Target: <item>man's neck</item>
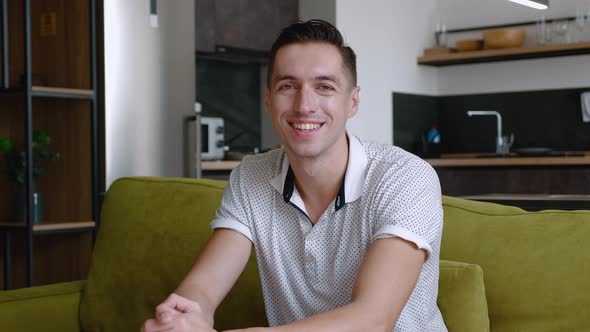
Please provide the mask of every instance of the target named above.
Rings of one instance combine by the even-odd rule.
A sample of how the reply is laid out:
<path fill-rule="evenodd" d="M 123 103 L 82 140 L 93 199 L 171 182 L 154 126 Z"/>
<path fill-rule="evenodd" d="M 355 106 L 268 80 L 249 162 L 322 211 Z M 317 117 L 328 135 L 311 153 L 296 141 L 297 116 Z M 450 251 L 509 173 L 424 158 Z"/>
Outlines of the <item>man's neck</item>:
<path fill-rule="evenodd" d="M 330 153 L 314 158 L 309 158 L 301 159 L 289 157 L 289 161 L 295 177 L 295 184 L 300 195 L 313 222 L 316 223 L 317 219 L 339 192 L 345 175 L 349 156 L 348 139 L 345 135 L 342 141 L 337 142 L 334 148 L 330 149 Z"/>

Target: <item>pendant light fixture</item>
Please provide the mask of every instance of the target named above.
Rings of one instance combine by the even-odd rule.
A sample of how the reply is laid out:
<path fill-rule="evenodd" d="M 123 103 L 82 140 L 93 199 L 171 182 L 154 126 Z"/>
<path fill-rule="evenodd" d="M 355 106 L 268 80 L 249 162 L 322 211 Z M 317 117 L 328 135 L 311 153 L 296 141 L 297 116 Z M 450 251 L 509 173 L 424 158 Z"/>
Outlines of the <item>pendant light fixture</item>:
<path fill-rule="evenodd" d="M 549 5 L 549 0 L 508 0 L 522 5 L 523 5 L 537 9 L 542 10 L 547 9 Z"/>

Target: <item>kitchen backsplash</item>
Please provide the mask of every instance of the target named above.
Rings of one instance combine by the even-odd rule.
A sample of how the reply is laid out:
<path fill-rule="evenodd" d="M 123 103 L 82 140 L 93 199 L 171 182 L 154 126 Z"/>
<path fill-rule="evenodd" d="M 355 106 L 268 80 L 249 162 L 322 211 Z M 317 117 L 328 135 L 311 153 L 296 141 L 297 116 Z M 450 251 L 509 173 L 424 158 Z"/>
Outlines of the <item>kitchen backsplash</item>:
<path fill-rule="evenodd" d="M 196 90 L 197 99 L 203 106 L 202 116 L 215 117 L 222 117 L 225 121 L 225 142 L 232 151 L 251 151 L 256 147 L 260 147 L 260 111 L 261 107 L 260 76 L 260 64 L 246 61 L 236 62 L 223 61 L 197 57 Z"/>
<path fill-rule="evenodd" d="M 470 152 L 495 152 L 496 124 L 496 116 L 481 116 L 467 117 L 466 110 L 496 110 L 502 115 L 503 135 L 515 134 L 513 149 L 527 147 L 545 147 L 557 150 L 590 150 L 590 123 L 582 122 L 580 94 L 585 91 L 590 91 L 590 87 L 586 88 L 480 94 L 445 96 L 428 96 L 393 92 L 393 112 L 394 144 L 414 153 L 421 153 L 420 138 L 432 125 L 438 125 L 441 135 L 443 152 L 451 153 Z"/>

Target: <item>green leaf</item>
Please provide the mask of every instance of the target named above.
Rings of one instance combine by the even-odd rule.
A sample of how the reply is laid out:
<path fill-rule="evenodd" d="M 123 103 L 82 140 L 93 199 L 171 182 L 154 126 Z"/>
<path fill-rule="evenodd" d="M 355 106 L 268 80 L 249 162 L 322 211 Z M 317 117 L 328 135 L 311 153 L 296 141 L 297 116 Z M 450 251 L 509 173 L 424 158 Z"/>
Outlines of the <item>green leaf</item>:
<path fill-rule="evenodd" d="M 0 140 L 0 151 L 6 152 L 7 153 L 11 151 L 13 146 L 11 140 L 8 138 L 3 138 L 1 139 Z"/>
<path fill-rule="evenodd" d="M 32 150 L 32 154 L 33 164 L 32 169 L 34 177 L 46 175 L 46 170 L 43 166 L 42 162 L 49 160 L 57 160 L 61 157 L 59 153 L 54 153 L 49 150 L 48 145 L 52 142 L 50 137 L 45 130 L 36 129 L 33 133 Z M 6 162 L 8 174 L 12 180 L 18 182 L 16 183 L 24 184 L 26 176 L 26 151 L 15 150 L 12 141 L 8 138 L 2 138 L 0 141 L 0 152 L 6 152 Z"/>
<path fill-rule="evenodd" d="M 49 151 L 45 150 L 41 150 L 39 151 L 38 152 L 38 158 L 42 160 L 48 160 L 50 158 L 50 154 Z"/>
<path fill-rule="evenodd" d="M 34 142 L 39 144 L 40 145 L 48 145 L 50 142 L 50 138 L 46 132 L 38 129 L 34 131 L 33 136 L 33 140 Z"/>
<path fill-rule="evenodd" d="M 17 174 L 16 177 L 17 182 L 21 184 L 24 184 L 25 180 L 24 179 L 24 174 Z"/>

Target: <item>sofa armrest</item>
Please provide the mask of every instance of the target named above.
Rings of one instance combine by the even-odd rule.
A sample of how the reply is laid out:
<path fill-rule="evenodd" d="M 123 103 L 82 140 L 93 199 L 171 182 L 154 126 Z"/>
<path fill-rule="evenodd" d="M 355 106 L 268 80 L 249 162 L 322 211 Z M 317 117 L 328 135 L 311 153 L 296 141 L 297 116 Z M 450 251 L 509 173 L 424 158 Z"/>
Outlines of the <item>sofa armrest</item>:
<path fill-rule="evenodd" d="M 79 316 L 78 318 L 80 295 L 86 281 L 75 281 L 73 282 L 61 283 L 44 286 L 5 291 L 0 291 L 0 314 L 1 330 L 6 331 L 21 331 L 23 332 L 32 331 L 79 332 Z"/>

